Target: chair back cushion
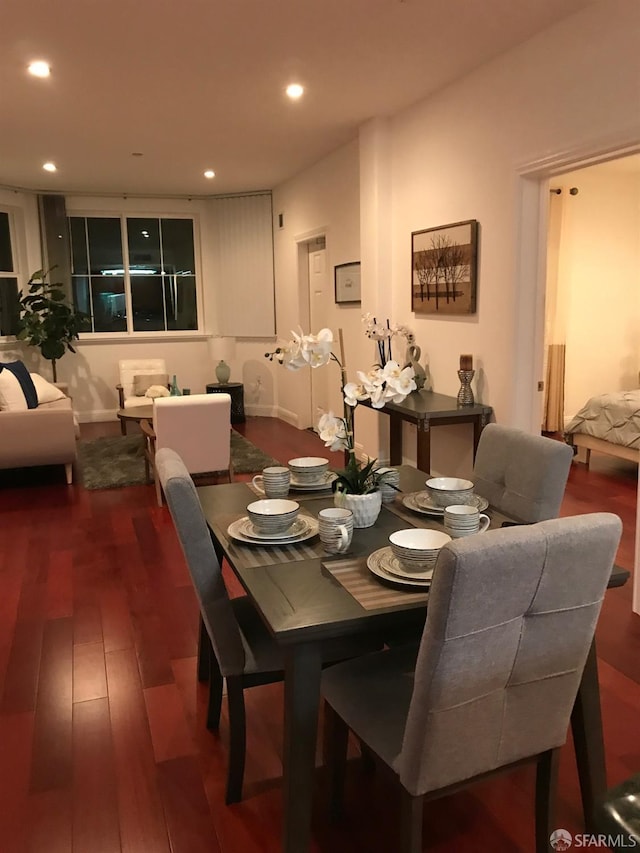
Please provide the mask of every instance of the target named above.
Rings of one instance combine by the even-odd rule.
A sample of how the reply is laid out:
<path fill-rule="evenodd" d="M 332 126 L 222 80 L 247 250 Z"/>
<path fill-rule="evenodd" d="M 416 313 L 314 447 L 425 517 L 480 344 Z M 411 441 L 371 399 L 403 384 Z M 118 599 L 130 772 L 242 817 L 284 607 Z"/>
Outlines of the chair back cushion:
<path fill-rule="evenodd" d="M 413 691 L 402 746 L 395 766 L 405 787 L 416 796 L 451 785 L 563 744 L 582 673 L 621 534 L 621 520 L 613 514 L 598 513 L 491 531 L 447 544 L 439 554 L 430 594 L 427 618 L 416 665 Z"/>
<path fill-rule="evenodd" d="M 165 448 L 156 453 L 155 462 L 156 472 L 160 479 L 199 602 L 202 616 L 211 640 L 223 676 L 239 675 L 243 672 L 245 664 L 245 652 L 239 628 L 229 599 L 211 537 L 193 482 L 184 464 L 177 453 Z"/>
<path fill-rule="evenodd" d="M 147 359 L 123 359 L 118 362 L 119 368 L 119 383 L 122 387 L 125 400 L 130 397 L 135 397 L 135 375 L 165 375 L 167 372 L 165 360 L 162 358 L 149 358 Z"/>
<path fill-rule="evenodd" d="M 156 437 L 156 449 L 169 447 L 178 453 L 190 474 L 197 474 L 229 469 L 230 459 L 231 425 L 231 397 L 227 394 L 202 394 L 185 396 L 156 398 L 154 402 L 153 426 Z"/>
<path fill-rule="evenodd" d="M 531 523 L 557 517 L 563 497 L 573 454 L 572 448 L 562 442 L 497 424 L 490 424 L 482 431 L 474 466 L 473 479 L 476 492 L 486 498 L 494 508 L 522 522 Z"/>

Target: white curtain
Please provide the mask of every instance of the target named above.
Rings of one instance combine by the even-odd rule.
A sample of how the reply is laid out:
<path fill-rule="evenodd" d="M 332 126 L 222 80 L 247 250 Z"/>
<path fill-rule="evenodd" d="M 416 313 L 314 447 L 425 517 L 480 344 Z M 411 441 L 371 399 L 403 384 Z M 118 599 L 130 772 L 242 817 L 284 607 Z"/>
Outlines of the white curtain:
<path fill-rule="evenodd" d="M 548 227 L 545 313 L 545 376 L 542 430 L 548 432 L 562 431 L 564 427 L 564 399 L 567 310 L 567 289 L 563 285 L 561 273 L 560 252 L 563 217 L 563 194 L 550 191 Z"/>

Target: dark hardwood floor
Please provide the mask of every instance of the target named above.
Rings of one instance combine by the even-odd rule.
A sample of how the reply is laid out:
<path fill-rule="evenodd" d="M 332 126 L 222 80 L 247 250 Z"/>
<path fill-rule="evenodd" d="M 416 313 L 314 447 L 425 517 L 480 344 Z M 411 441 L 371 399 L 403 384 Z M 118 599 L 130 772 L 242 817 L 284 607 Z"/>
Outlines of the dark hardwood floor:
<path fill-rule="evenodd" d="M 244 802 L 228 808 L 224 803 L 227 725 L 224 714 L 219 736 L 208 732 L 204 726 L 206 691 L 195 678 L 197 606 L 168 511 L 157 507 L 152 485 L 96 492 L 65 484 L 62 468 L 1 473 L 0 485 L 0 853 L 201 853 L 276 853 L 280 844 L 281 798 L 282 685 L 255 688 L 247 693 L 248 747 Z M 533 851 L 533 773 L 527 768 L 425 807 L 425 848 L 445 853 Z M 608 593 L 597 631 L 609 780 L 611 785 L 640 770 L 640 618 L 631 615 L 631 583 Z M 319 766 L 314 818 L 314 852 L 330 853 L 395 853 L 396 799 L 380 774 L 369 776 L 355 760 L 349 766 L 347 820 L 335 825 L 327 820 L 325 778 Z M 591 471 L 573 466 L 562 514 L 609 510 L 621 515 L 625 528 L 617 562 L 630 569 L 633 563 L 637 475 L 635 466 L 594 456 Z M 325 453 L 315 436 L 270 419 L 253 418 L 240 431 L 281 462 L 295 455 Z M 580 802 L 571 743 L 563 749 L 557 826 L 581 832 Z M 83 426 L 84 438 L 118 431 L 118 424 Z"/>

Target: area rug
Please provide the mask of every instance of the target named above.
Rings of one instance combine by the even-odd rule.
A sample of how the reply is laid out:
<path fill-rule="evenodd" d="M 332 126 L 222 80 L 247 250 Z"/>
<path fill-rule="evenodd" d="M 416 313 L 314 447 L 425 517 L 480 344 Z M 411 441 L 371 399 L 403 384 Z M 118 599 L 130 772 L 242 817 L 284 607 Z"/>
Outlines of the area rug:
<path fill-rule="evenodd" d="M 115 488 L 145 483 L 144 448 L 143 440 L 141 435 L 105 437 L 78 442 L 78 463 L 81 484 L 88 490 Z M 234 473 L 247 473 L 258 472 L 267 466 L 280 464 L 277 460 L 267 455 L 236 431 L 232 429 L 231 440 L 231 449 Z"/>

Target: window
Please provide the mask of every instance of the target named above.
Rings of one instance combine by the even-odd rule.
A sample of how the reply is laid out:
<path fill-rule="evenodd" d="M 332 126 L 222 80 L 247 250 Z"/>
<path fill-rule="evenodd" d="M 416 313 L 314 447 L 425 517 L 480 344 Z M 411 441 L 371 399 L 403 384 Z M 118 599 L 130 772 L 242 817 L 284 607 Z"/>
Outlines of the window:
<path fill-rule="evenodd" d="M 158 217 L 85 217 L 73 216 L 69 218 L 71 254 L 72 284 L 75 306 L 90 317 L 90 332 L 145 332 L 194 331 L 198 329 L 194 236 L 193 219 Z"/>
<path fill-rule="evenodd" d="M 17 331 L 17 326 L 19 315 L 18 271 L 16 267 L 15 255 L 12 245 L 12 225 L 10 217 L 7 212 L 0 211 L 0 336 L 16 335 Z"/>

